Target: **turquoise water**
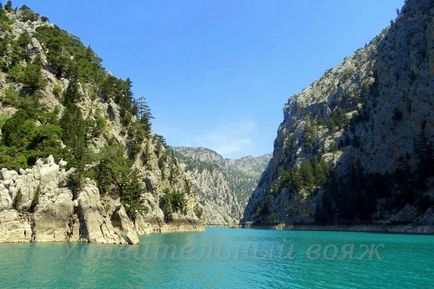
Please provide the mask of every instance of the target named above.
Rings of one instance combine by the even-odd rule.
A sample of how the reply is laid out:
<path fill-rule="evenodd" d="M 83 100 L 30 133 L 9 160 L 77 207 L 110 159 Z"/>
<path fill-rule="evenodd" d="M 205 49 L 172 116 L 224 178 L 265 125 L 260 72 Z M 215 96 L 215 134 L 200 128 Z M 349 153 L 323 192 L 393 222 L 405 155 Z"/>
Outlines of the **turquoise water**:
<path fill-rule="evenodd" d="M 209 228 L 205 233 L 180 233 L 142 237 L 140 246 L 127 246 L 80 244 L 0 244 L 0 288 L 209 288 L 394 288 L 434 288 L 434 236 L 401 235 L 339 232 L 315 232 L 277 231 L 246 229 Z"/>

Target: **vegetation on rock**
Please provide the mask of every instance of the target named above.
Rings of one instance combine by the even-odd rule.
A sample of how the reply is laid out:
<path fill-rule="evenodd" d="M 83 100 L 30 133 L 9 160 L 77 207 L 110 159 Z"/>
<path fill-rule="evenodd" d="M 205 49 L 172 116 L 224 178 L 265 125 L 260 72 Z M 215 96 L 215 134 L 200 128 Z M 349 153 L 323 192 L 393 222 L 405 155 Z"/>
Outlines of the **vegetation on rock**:
<path fill-rule="evenodd" d="M 56 163 L 62 160 L 67 162 L 67 169 L 74 168 L 74 173 L 69 176 L 68 185 L 76 198 L 89 179 L 96 180 L 101 195 L 119 199 L 132 219 L 139 214 L 160 214 L 157 206 L 145 208 L 145 203 L 168 199 L 173 212 L 179 211 L 195 219 L 194 212 L 186 207 L 186 201 L 194 198 L 194 191 L 185 190 L 187 180 L 163 138 L 154 134 L 151 129 L 152 114 L 144 98 L 136 100 L 132 91 L 132 80 L 115 78 L 101 66 L 102 61 L 89 46 L 83 45 L 79 39 L 56 26 L 48 23 L 48 19 L 39 15 L 26 6 L 15 10 L 9 1 L 0 11 L 0 80 L 2 84 L 0 88 L 0 167 L 17 170 L 33 167 L 37 160 L 53 156 Z M 37 206 L 38 197 L 32 203 L 32 211 Z M 151 180 L 160 182 L 158 186 L 149 185 Z M 184 198 L 179 198 L 180 190 Z"/>

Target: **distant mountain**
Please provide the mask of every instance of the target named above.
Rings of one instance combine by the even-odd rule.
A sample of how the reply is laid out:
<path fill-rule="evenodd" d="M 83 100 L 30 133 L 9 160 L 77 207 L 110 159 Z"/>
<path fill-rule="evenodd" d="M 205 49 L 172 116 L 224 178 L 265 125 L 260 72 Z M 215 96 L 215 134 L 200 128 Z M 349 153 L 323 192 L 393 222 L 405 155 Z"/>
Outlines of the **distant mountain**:
<path fill-rule="evenodd" d="M 257 157 L 248 156 L 240 159 L 225 159 L 225 166 L 229 182 L 242 208 L 244 209 L 252 193 L 256 187 L 260 178 L 262 174 L 266 168 L 272 156 L 271 154 L 267 154 Z"/>
<path fill-rule="evenodd" d="M 203 219 L 205 223 L 213 225 L 233 225 L 238 224 L 245 206 L 251 193 L 256 186 L 260 176 L 265 168 L 271 156 L 272 155 L 265 155 L 257 158 L 253 157 L 246 157 L 236 160 L 225 159 L 220 155 L 214 151 L 204 148 L 198 148 L 179 147 L 175 148 L 176 156 L 180 162 L 185 164 L 188 171 L 199 192 L 199 196 L 203 211 Z"/>
<path fill-rule="evenodd" d="M 244 212 L 243 222 L 247 224 L 292 226 L 299 224 L 322 225 L 375 225 L 382 226 L 399 225 L 404 226 L 402 230 L 433 230 L 434 220 L 434 157 L 433 153 L 434 133 L 434 0 L 408 0 L 391 26 L 336 67 L 327 71 L 320 79 L 289 100 L 284 109 L 284 119 L 279 128 L 272 158 Z"/>

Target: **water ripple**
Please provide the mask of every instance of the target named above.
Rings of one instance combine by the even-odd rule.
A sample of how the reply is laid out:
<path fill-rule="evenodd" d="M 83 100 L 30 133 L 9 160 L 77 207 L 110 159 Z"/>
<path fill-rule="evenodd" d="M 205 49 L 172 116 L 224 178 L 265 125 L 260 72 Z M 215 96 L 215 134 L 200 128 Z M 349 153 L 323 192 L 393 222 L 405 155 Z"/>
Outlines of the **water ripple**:
<path fill-rule="evenodd" d="M 208 229 L 206 233 L 191 233 L 160 235 L 142 237 L 140 246 L 126 246 L 83 244 L 0 244 L 0 288 L 179 288 L 204 288 L 208 289 L 221 288 L 247 288 L 252 289 L 281 288 L 429 288 L 434 282 L 434 272 L 432 268 L 434 257 L 434 236 L 397 235 L 327 232 L 281 232 L 262 230 L 221 229 Z M 352 244 L 357 248 L 364 244 L 381 245 L 381 258 L 365 259 L 359 260 L 355 258 L 330 258 L 321 251 L 320 258 L 309 258 L 309 249 L 318 245 L 322 250 L 335 246 L 340 250 L 347 244 Z M 159 254 L 162 247 L 167 248 L 177 248 L 173 254 Z M 192 255 L 181 254 L 189 248 Z M 201 254 L 208 248 L 210 254 Z"/>

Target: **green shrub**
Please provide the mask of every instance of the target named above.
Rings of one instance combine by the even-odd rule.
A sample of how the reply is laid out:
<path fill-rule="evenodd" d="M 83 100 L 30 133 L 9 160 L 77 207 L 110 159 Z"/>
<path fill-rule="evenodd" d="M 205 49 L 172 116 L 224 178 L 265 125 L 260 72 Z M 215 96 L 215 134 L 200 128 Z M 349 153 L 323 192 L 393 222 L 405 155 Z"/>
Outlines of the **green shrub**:
<path fill-rule="evenodd" d="M 7 16 L 4 9 L 0 9 L 0 28 L 4 31 L 6 31 L 8 26 L 10 22 L 10 20 Z M 4 40 L 3 38 L 2 40 Z"/>
<path fill-rule="evenodd" d="M 347 127 L 350 122 L 346 116 L 345 114 L 346 112 L 342 109 L 336 108 L 331 112 L 329 121 L 327 123 L 329 130 L 334 131 L 335 127 L 337 127 L 339 129 L 343 129 Z"/>
<path fill-rule="evenodd" d="M 8 87 L 5 92 L 4 96 L 0 99 L 3 104 L 5 105 L 9 105 L 15 107 L 19 107 L 19 106 L 21 102 L 21 98 L 18 93 L 14 88 L 10 87 Z"/>
<path fill-rule="evenodd" d="M 24 88 L 27 90 L 28 94 L 33 94 L 36 90 L 41 89 L 45 86 L 46 82 L 41 72 L 41 66 L 38 64 L 29 64 L 24 67 L 19 63 L 11 68 L 8 72 L 8 77 L 12 80 L 24 84 Z"/>
<path fill-rule="evenodd" d="M 62 89 L 61 85 L 60 85 L 57 83 L 55 83 L 53 87 L 53 94 L 58 97 L 60 97 L 62 94 Z"/>
<path fill-rule="evenodd" d="M 39 19 L 39 15 L 33 12 L 28 6 L 24 5 L 20 8 L 19 9 L 19 19 L 22 21 L 29 21 L 33 22 L 38 20 Z"/>
<path fill-rule="evenodd" d="M 187 199 L 185 195 L 183 192 L 172 189 L 166 189 L 163 196 L 161 197 L 160 198 L 159 205 L 165 216 L 166 221 L 170 221 L 172 217 L 172 214 L 178 212 L 184 214 L 188 213 L 187 212 Z"/>
<path fill-rule="evenodd" d="M 96 118 L 95 123 L 94 130 L 93 128 L 93 133 L 92 133 L 94 137 L 98 137 L 103 133 L 107 126 L 107 121 L 105 117 L 98 115 Z"/>
<path fill-rule="evenodd" d="M 31 37 L 29 33 L 27 32 L 23 32 L 25 33 L 20 34 L 17 40 L 12 46 L 12 52 L 10 56 L 12 59 L 12 64 L 16 64 L 24 60 L 27 62 L 31 60 L 30 59 L 28 53 L 28 45 L 31 44 Z"/>
<path fill-rule="evenodd" d="M 13 116 L 6 121 L 2 128 L 2 132 L 3 140 L 4 144 L 8 146 L 12 146 L 24 148 L 28 147 L 31 142 L 31 136 L 34 129 L 36 128 L 35 123 L 31 116 L 31 112 L 24 110 L 18 110 Z"/>
<path fill-rule="evenodd" d="M 16 82 L 20 82 L 21 81 L 23 77 L 23 73 L 24 69 L 22 65 L 21 64 L 17 64 L 15 65 L 9 69 L 7 78 L 8 77 L 11 80 Z"/>
<path fill-rule="evenodd" d="M 44 111 L 36 105 L 38 103 L 33 103 L 33 105 L 28 104 L 25 108 L 20 107 L 15 114 L 6 120 L 2 127 L 2 144 L 0 152 L 0 166 L 13 169 L 23 168 L 33 164 L 37 158 L 41 158 L 46 157 L 51 154 L 57 159 L 62 158 L 65 154 L 64 149 L 62 149 L 60 140 L 62 136 L 63 132 L 57 123 L 57 119 L 50 114 Z M 35 124 L 39 121 L 39 125 Z"/>
<path fill-rule="evenodd" d="M 2 145 L 0 145 L 0 167 L 19 170 L 17 169 L 22 168 L 26 168 L 28 167 L 27 162 L 27 155 L 22 152 L 22 150 L 20 150 L 15 147 L 9 147 Z"/>
<path fill-rule="evenodd" d="M 39 199 L 42 194 L 40 186 L 38 186 L 34 194 L 29 211 L 31 212 L 35 212 L 36 207 L 39 205 Z"/>
<path fill-rule="evenodd" d="M 46 84 L 46 82 L 44 78 L 43 77 L 41 70 L 41 66 L 37 64 L 28 64 L 25 69 L 24 72 L 23 77 L 21 81 L 24 85 L 25 89 L 27 89 L 29 93 L 30 94 L 31 94 L 38 90 L 43 88 Z"/>
<path fill-rule="evenodd" d="M 4 114 L 5 113 L 0 112 L 0 130 L 1 130 L 4 124 L 8 118 L 8 115 Z"/>

